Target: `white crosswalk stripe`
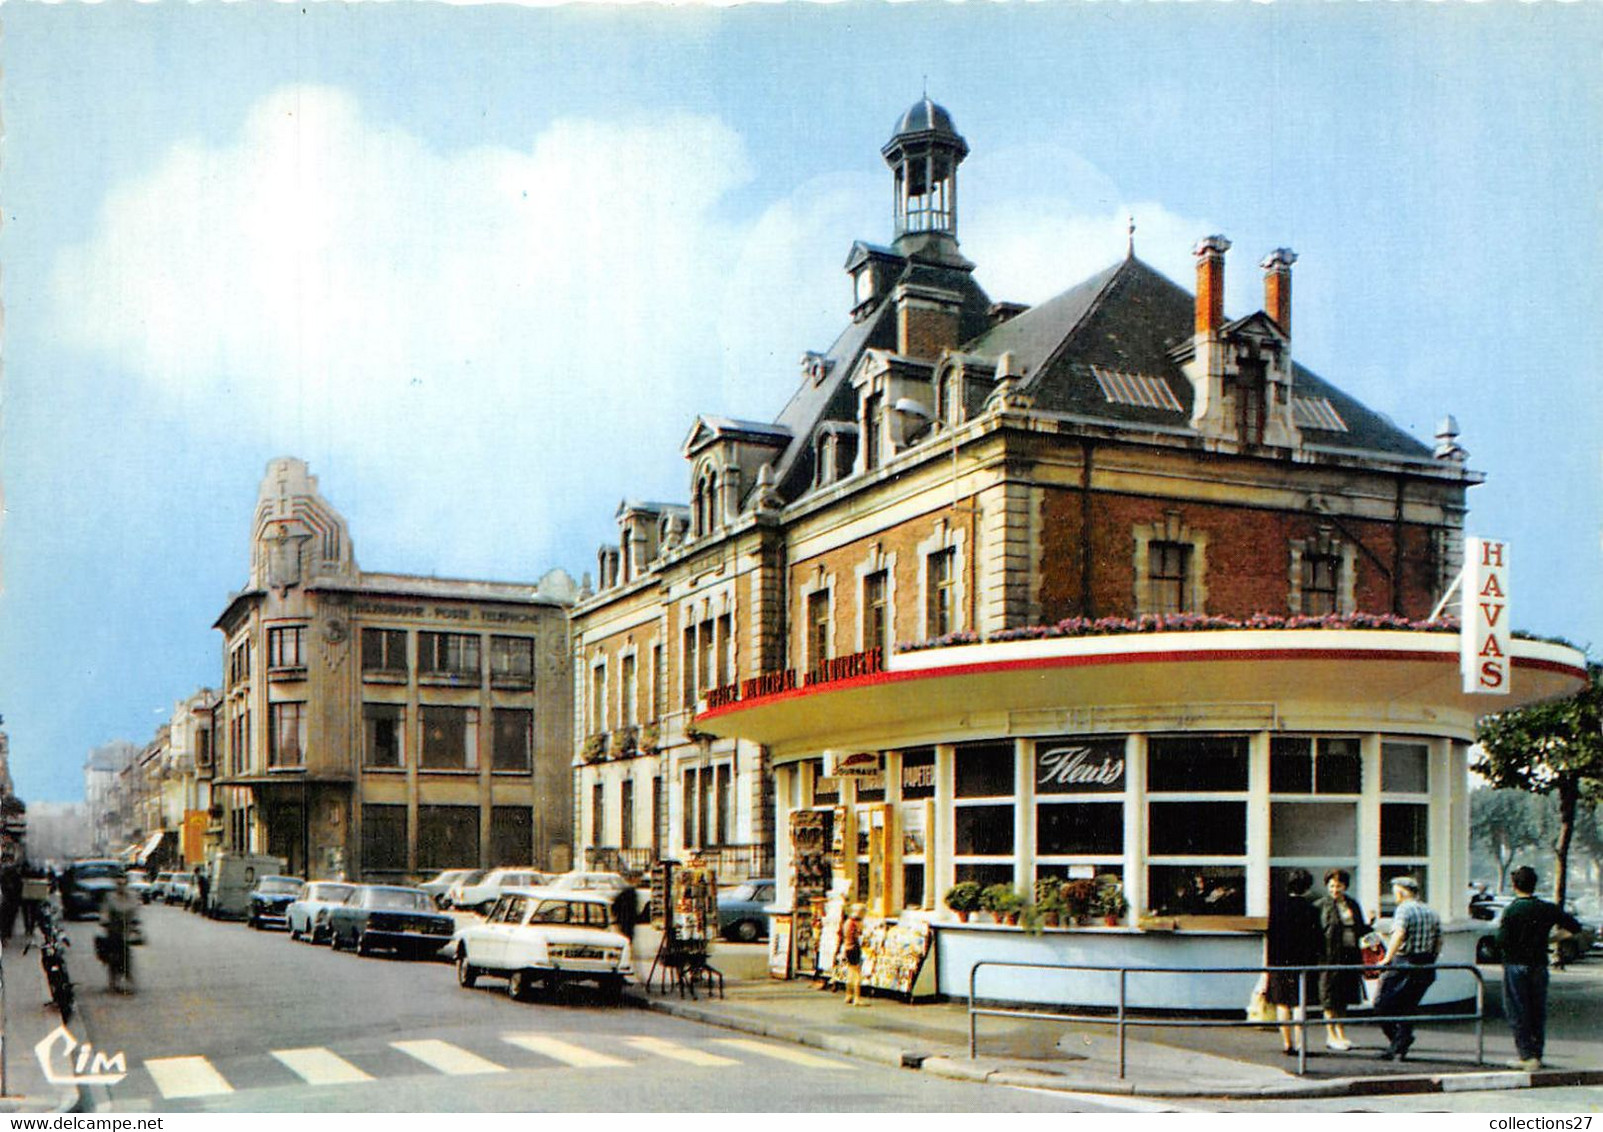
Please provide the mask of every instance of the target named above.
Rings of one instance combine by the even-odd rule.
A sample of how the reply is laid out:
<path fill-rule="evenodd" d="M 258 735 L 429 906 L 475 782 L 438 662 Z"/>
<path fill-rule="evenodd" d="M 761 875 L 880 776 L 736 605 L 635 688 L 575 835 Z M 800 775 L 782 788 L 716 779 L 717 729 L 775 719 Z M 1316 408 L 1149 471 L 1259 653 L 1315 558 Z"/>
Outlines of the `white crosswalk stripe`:
<path fill-rule="evenodd" d="M 628 1062 L 606 1054 L 599 1053 L 571 1043 L 542 1035 L 523 1033 L 503 1034 L 503 1040 L 524 1049 L 553 1059 L 573 1067 L 590 1068 L 628 1066 Z"/>
<path fill-rule="evenodd" d="M 233 1092 L 233 1088 L 204 1056 L 190 1056 L 146 1060 L 144 1064 L 164 1098 L 171 1099 L 217 1095 Z"/>
<path fill-rule="evenodd" d="M 454 1076 L 485 1074 L 505 1071 L 505 1067 L 445 1041 L 433 1039 L 391 1042 L 392 1047 L 426 1064 L 444 1074 Z"/>
<path fill-rule="evenodd" d="M 308 1083 L 314 1085 L 356 1083 L 373 1080 L 371 1076 L 331 1051 L 320 1047 L 272 1050 L 271 1055 Z"/>
<path fill-rule="evenodd" d="M 748 1039 L 713 1039 L 719 1045 L 807 1067 L 839 1070 L 849 1068 L 846 1064 L 799 1048 Z"/>
<path fill-rule="evenodd" d="M 730 1066 L 740 1064 L 737 1060 L 680 1045 L 666 1040 L 652 1037 L 638 1036 L 624 1038 L 626 1043 L 645 1052 L 698 1066 Z"/>

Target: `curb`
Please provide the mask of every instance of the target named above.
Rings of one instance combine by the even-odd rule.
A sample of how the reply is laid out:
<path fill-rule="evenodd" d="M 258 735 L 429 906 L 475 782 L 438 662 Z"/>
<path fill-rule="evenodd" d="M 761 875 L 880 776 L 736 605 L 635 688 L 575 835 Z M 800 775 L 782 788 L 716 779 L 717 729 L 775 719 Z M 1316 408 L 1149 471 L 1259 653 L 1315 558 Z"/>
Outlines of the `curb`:
<path fill-rule="evenodd" d="M 1603 1085 L 1603 1070 L 1467 1070 L 1461 1073 L 1337 1078 L 1313 1081 L 1295 1079 L 1270 1084 L 1147 1082 L 1063 1074 L 1048 1070 L 1009 1067 L 960 1057 L 909 1049 L 848 1034 L 830 1034 L 782 1020 L 771 1021 L 742 1012 L 722 1012 L 714 1003 L 722 1000 L 686 1001 L 645 996 L 640 1002 L 641 1007 L 692 1021 L 846 1055 L 881 1064 L 924 1071 L 936 1076 L 967 1082 L 1090 1094 L 1188 1099 L 1207 1098 L 1248 1098 L 1283 1099 L 1424 1094 Z"/>

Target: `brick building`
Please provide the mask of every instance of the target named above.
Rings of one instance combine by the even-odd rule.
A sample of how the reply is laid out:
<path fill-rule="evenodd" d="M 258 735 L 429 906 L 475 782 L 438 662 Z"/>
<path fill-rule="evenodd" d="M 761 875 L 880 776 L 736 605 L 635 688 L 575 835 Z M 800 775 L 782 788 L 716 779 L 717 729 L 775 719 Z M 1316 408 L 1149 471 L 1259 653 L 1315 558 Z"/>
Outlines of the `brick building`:
<path fill-rule="evenodd" d="M 571 582 L 558 570 L 534 585 L 372 573 L 358 568 L 348 528 L 299 459 L 270 462 L 255 509 L 249 584 L 232 598 L 214 626 L 225 636 L 222 702 L 215 708 L 216 758 L 211 798 L 223 848 L 281 855 L 295 874 L 379 879 L 424 874 L 441 868 L 523 864 L 566 869 L 570 851 L 571 684 L 566 641 Z"/>
<path fill-rule="evenodd" d="M 773 841 L 782 899 L 797 899 L 789 826 L 797 813 L 823 812 L 834 826 L 834 894 L 867 900 L 880 916 L 940 915 L 939 896 L 957 879 L 1018 886 L 1088 868 L 1118 878 L 1141 909 L 1166 905 L 1168 884 L 1201 876 L 1231 890 L 1230 915 L 1263 914 L 1272 870 L 1316 859 L 1362 866 L 1361 892 L 1379 897 L 1378 870 L 1405 867 L 1436 876 L 1444 894 L 1458 865 L 1452 814 L 1464 803 L 1464 756 L 1474 711 L 1439 683 L 1440 648 L 1418 650 L 1437 698 L 1403 711 L 1417 673 L 1374 667 L 1372 680 L 1321 668 L 1316 686 L 1279 679 L 1313 657 L 1293 638 L 1208 661 L 1193 642 L 1174 646 L 1171 667 L 1105 646 L 1040 645 L 1017 656 L 957 652 L 1074 618 L 1236 618 L 1250 632 L 1271 617 L 1426 619 L 1461 567 L 1467 489 L 1480 481 L 1448 426 L 1430 447 L 1292 358 L 1292 251 L 1271 248 L 1262 259 L 1263 309 L 1229 319 L 1222 304 L 1229 240 L 1211 235 L 1197 243 L 1194 293 L 1129 254 L 1089 279 L 1032 308 L 990 299 L 958 248 L 957 173 L 969 150 L 946 111 L 925 98 L 903 116 L 882 152 L 895 186 L 891 245 L 853 244 L 845 264 L 853 294 L 844 330 L 828 350 L 804 355 L 796 392 L 771 425 L 702 418 L 686 443 L 690 507 L 621 507 L 619 543 L 602 549 L 600 587 L 574 608 L 581 846 L 594 857 L 620 847 L 613 800 L 626 782 L 656 783 L 666 815 L 648 829 L 635 802 L 631 843 L 667 854 Z M 1330 757 L 1353 772 L 1325 810 L 1281 812 L 1329 824 L 1327 842 L 1269 844 L 1271 735 L 1291 721 L 1301 730 L 1275 748 L 1285 759 Z M 1037 813 L 1035 769 L 1065 735 L 1132 769 L 1108 795 Z M 1222 828 L 1214 838 L 1169 844 L 1150 827 L 1144 779 L 1180 766 L 1196 786 L 1174 817 Z M 614 675 L 632 637 L 653 659 L 627 669 L 634 716 L 653 725 L 653 743 L 610 748 L 620 693 Z M 1566 674 L 1525 694 L 1549 695 L 1575 677 L 1569 655 L 1527 662 Z M 1228 766 L 1209 787 L 1207 766 Z M 1383 801 L 1382 778 L 1401 792 Z"/>

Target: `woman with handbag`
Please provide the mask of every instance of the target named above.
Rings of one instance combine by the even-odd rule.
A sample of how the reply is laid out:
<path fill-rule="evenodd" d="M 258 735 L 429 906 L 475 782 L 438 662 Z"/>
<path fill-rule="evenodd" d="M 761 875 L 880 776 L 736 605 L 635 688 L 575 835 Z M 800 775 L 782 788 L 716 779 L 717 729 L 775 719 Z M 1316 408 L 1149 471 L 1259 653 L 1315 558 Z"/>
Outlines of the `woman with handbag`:
<path fill-rule="evenodd" d="M 1361 973 L 1357 968 L 1363 962 L 1359 943 L 1370 930 L 1360 905 L 1347 893 L 1352 878 L 1347 870 L 1333 867 L 1325 875 L 1326 896 L 1318 902 L 1323 938 L 1322 964 L 1334 966 L 1350 966 L 1355 969 L 1320 972 L 1320 998 L 1327 1024 L 1327 1048 L 1341 1053 L 1353 1047 L 1339 1019 L 1345 1018 L 1348 1007 L 1362 1000 Z"/>
<path fill-rule="evenodd" d="M 134 990 L 131 948 L 143 942 L 138 903 L 129 891 L 126 874 L 118 874 L 115 889 L 105 896 L 101 910 L 102 933 L 95 941 L 96 956 L 108 967 L 108 988 L 115 993 L 132 994 Z"/>
<path fill-rule="evenodd" d="M 1313 875 L 1304 869 L 1294 869 L 1287 877 L 1286 891 L 1278 896 L 1271 905 L 1266 934 L 1265 965 L 1270 968 L 1265 982 L 1264 995 L 1278 1019 L 1284 1055 L 1296 1055 L 1297 1046 L 1290 1023 L 1298 1007 L 1305 1008 L 1317 999 L 1317 988 L 1310 972 L 1273 969 L 1315 966 L 1322 962 L 1325 939 L 1319 911 L 1306 897 L 1313 885 Z M 1302 1014 L 1295 1014 L 1295 1021 L 1302 1021 Z"/>

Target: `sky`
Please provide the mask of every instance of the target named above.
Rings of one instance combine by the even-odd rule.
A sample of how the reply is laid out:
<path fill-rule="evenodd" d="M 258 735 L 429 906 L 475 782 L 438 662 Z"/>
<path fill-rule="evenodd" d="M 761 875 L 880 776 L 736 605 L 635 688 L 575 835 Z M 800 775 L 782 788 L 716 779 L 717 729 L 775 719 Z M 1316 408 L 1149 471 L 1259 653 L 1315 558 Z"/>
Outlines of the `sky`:
<path fill-rule="evenodd" d="M 1469 532 L 1512 542 L 1513 624 L 1603 654 L 1603 289 L 1602 4 L 778 3 L 730 7 L 578 5 L 538 8 L 412 3 L 11 3 L 0 9 L 0 296 L 5 311 L 0 407 L 0 705 L 19 791 L 26 800 L 79 798 L 88 750 L 120 738 L 144 745 L 181 699 L 222 676 L 216 618 L 247 578 L 250 516 L 268 459 L 300 456 L 349 524 L 358 564 L 369 570 L 532 582 L 551 568 L 590 572 L 621 498 L 685 501 L 689 474 L 679 449 L 699 412 L 771 421 L 799 382 L 802 353 L 826 348 L 848 321 L 850 244 L 891 240 L 891 178 L 878 153 L 902 112 L 925 93 L 948 109 L 972 150 L 960 173 L 959 240 L 993 300 L 1041 302 L 1122 257 L 1132 216 L 1137 255 L 1190 290 L 1196 240 L 1227 234 L 1227 315 L 1261 307 L 1260 259 L 1276 246 L 1295 248 L 1294 356 L 1427 443 L 1449 412 L 1486 484 L 1470 491 Z"/>

